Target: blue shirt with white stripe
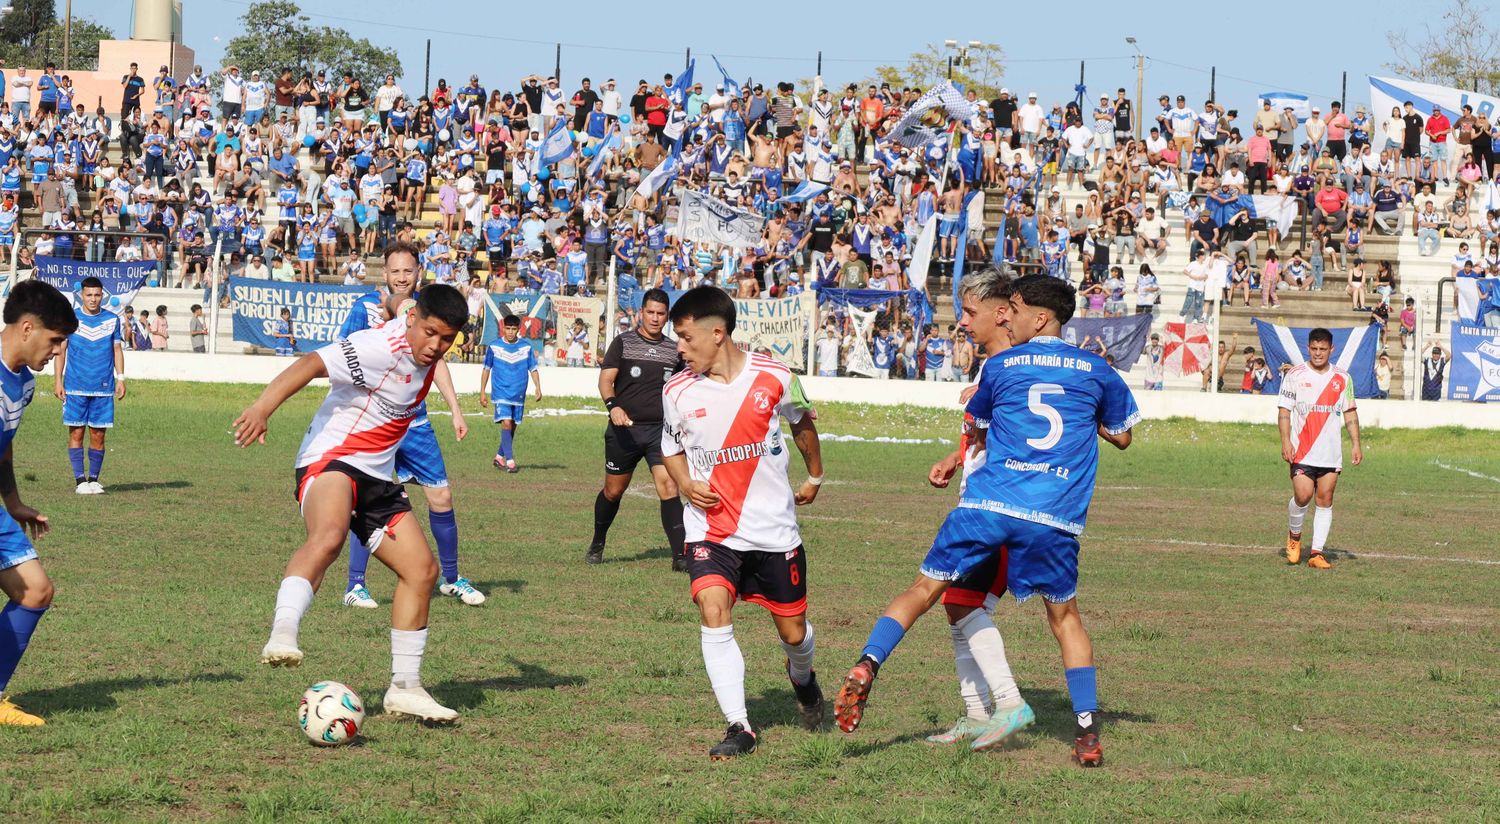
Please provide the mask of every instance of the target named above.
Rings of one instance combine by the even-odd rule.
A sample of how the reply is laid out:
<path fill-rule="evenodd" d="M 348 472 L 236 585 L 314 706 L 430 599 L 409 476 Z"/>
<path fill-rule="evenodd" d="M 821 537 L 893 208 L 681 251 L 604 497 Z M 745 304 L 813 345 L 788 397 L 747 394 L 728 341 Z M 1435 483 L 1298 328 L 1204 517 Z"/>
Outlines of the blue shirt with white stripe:
<path fill-rule="evenodd" d="M 10 449 L 20 424 L 25 407 L 33 400 L 35 388 L 35 380 L 30 370 L 23 364 L 18 371 L 13 371 L 0 362 L 0 408 L 0 441 L 0 456 Z"/>
<path fill-rule="evenodd" d="M 102 397 L 114 394 L 116 379 L 114 365 L 114 348 L 117 343 L 123 345 L 123 331 L 120 317 L 111 311 L 102 309 L 96 314 L 89 314 L 81 308 L 74 309 L 80 326 L 68 339 L 64 379 L 65 394 Z"/>
<path fill-rule="evenodd" d="M 508 342 L 499 337 L 487 345 L 482 366 L 490 371 L 490 397 L 493 402 L 518 404 L 524 403 L 528 379 L 531 372 L 536 370 L 538 366 L 534 348 L 529 341 L 519 338 L 513 342 Z"/>

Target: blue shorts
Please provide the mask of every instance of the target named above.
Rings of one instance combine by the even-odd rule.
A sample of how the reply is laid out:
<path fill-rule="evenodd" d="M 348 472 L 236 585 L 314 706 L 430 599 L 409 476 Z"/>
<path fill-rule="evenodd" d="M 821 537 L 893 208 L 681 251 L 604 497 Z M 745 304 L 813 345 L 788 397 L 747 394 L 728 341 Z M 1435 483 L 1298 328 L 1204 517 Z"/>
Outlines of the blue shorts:
<path fill-rule="evenodd" d="M 38 558 L 37 553 L 19 523 L 6 512 L 0 511 L 0 570 L 10 569 L 23 563 Z"/>
<path fill-rule="evenodd" d="M 86 427 L 94 429 L 104 429 L 112 427 L 114 420 L 114 395 L 94 396 L 66 394 L 62 412 L 62 422 L 67 427 Z"/>
<path fill-rule="evenodd" d="M 949 217 L 939 215 L 937 229 L 939 238 L 958 237 L 960 230 L 960 218 L 956 217 Z"/>
<path fill-rule="evenodd" d="M 398 483 L 406 483 L 414 480 L 421 486 L 431 488 L 441 488 L 449 485 L 445 463 L 432 426 L 428 424 L 410 427 L 398 447 L 395 465 Z"/>
<path fill-rule="evenodd" d="M 950 513 L 940 528 L 920 570 L 923 576 L 944 581 L 958 581 L 1005 548 L 1008 552 L 1006 568 L 1006 586 L 1017 601 L 1023 601 L 1038 593 L 1052 603 L 1063 603 L 1076 596 L 1078 541 L 1075 535 L 1055 528 L 983 509 L 960 506 Z"/>
<path fill-rule="evenodd" d="M 524 419 L 524 401 L 518 403 L 494 400 L 494 423 L 509 421 L 518 424 Z"/>

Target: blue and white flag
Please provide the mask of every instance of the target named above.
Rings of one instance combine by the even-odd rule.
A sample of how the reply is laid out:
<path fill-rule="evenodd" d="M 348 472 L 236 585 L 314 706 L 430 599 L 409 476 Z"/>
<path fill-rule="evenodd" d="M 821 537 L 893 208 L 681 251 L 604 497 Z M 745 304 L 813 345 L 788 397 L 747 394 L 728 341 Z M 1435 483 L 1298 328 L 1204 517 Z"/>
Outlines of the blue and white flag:
<path fill-rule="evenodd" d="M 683 72 L 674 79 L 674 83 L 665 90 L 668 98 L 672 102 L 686 104 L 686 97 L 693 84 L 693 77 L 696 60 L 694 59 L 689 61 Z"/>
<path fill-rule="evenodd" d="M 1279 116 L 1286 107 L 1291 107 L 1299 124 L 1305 122 L 1310 115 L 1310 102 L 1306 95 L 1287 92 L 1268 92 L 1258 95 L 1258 102 L 1270 101 L 1273 112 Z"/>
<path fill-rule="evenodd" d="M 674 152 L 663 160 L 643 178 L 635 191 L 635 195 L 646 199 L 650 198 L 660 191 L 669 187 L 676 178 L 681 165 L 681 157 Z"/>
<path fill-rule="evenodd" d="M 1450 341 L 1452 357 L 1448 399 L 1488 402 L 1500 402 L 1500 328 L 1490 328 L 1456 323 L 1451 325 Z"/>
<path fill-rule="evenodd" d="M 588 168 L 587 174 L 590 179 L 596 179 L 603 173 L 609 154 L 620 149 L 622 142 L 618 131 L 611 131 L 594 149 L 595 154 Z"/>
<path fill-rule="evenodd" d="M 285 341 L 274 336 L 284 308 L 291 311 L 291 330 L 295 340 L 295 352 L 310 352 L 335 340 L 354 303 L 369 291 L 369 287 L 282 282 L 250 278 L 232 277 L 228 280 L 232 311 L 234 340 L 272 349 L 285 346 Z"/>
<path fill-rule="evenodd" d="M 1103 353 L 1115 359 L 1115 368 L 1122 371 L 1130 371 L 1142 353 L 1148 341 L 1152 320 L 1151 313 L 1119 317 L 1091 318 L 1073 318 L 1063 327 L 1061 336 L 1064 341 L 1075 346 L 1081 345 L 1086 337 L 1102 343 Z M 1086 348 L 1096 353 L 1102 352 L 1091 342 Z"/>
<path fill-rule="evenodd" d="M 1274 221 L 1279 229 L 1284 233 L 1288 232 L 1295 222 L 1299 211 L 1298 198 L 1278 194 L 1276 195 L 1241 195 L 1235 200 L 1223 203 L 1210 196 L 1205 201 L 1216 226 L 1223 226 L 1241 210 L 1247 210 L 1250 217 Z"/>
<path fill-rule="evenodd" d="M 734 207 L 707 194 L 685 187 L 682 192 L 679 225 L 680 237 L 687 240 L 724 245 L 739 249 L 756 246 L 761 241 L 765 220 L 760 214 Z"/>
<path fill-rule="evenodd" d="M 951 81 L 944 82 L 923 94 L 907 111 L 903 117 L 890 132 L 893 140 L 909 148 L 920 148 L 941 137 L 947 129 L 950 120 L 969 121 L 977 114 L 977 104 L 967 100 Z"/>
<path fill-rule="evenodd" d="M 799 203 L 811 201 L 831 188 L 826 184 L 820 183 L 809 180 L 804 180 L 790 193 L 780 199 L 780 203 Z"/>
<path fill-rule="evenodd" d="M 1477 325 L 1485 325 L 1485 317 L 1490 313 L 1500 313 L 1500 278 L 1482 278 L 1459 277 L 1454 280 L 1458 304 L 1458 313 L 1460 321 Z"/>
<path fill-rule="evenodd" d="M 574 144 L 571 131 L 567 128 L 565 119 L 559 117 L 553 128 L 542 141 L 537 150 L 540 167 L 547 167 L 571 157 L 574 152 Z"/>
<path fill-rule="evenodd" d="M 104 292 L 103 307 L 117 314 L 121 314 L 130 305 L 139 289 L 150 279 L 156 278 L 159 266 L 156 260 L 129 262 L 88 262 L 49 256 L 38 256 L 33 276 L 53 286 L 63 293 L 71 296 L 75 305 L 81 306 L 81 283 L 84 278 L 93 277 L 100 279 Z"/>
<path fill-rule="evenodd" d="M 1375 369 L 1379 348 L 1379 330 L 1372 324 L 1360 327 L 1330 328 L 1334 349 L 1331 362 L 1349 373 L 1354 382 L 1355 396 L 1362 398 L 1374 397 L 1377 392 Z M 1308 337 L 1313 328 L 1296 328 L 1268 323 L 1257 318 L 1253 319 L 1267 364 L 1273 376 L 1264 389 L 1264 394 L 1275 394 L 1280 392 L 1282 365 L 1297 366 L 1307 360 Z"/>
<path fill-rule="evenodd" d="M 741 85 L 732 79 L 719 61 L 717 57 L 712 55 L 716 67 L 721 73 L 725 94 L 732 98 L 738 98 L 741 94 Z"/>

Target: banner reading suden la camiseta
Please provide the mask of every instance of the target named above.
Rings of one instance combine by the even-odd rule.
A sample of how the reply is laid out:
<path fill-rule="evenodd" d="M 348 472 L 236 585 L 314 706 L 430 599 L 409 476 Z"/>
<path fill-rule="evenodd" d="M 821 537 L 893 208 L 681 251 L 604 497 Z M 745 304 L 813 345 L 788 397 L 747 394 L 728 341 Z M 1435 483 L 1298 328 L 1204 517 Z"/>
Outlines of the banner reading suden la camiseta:
<path fill-rule="evenodd" d="M 147 280 L 155 277 L 159 268 L 158 262 L 154 260 L 126 262 L 92 262 L 49 256 L 37 256 L 34 277 L 53 286 L 65 294 L 72 295 L 76 304 L 83 279 L 93 277 L 100 280 L 104 291 L 103 307 L 119 314 L 130 304 L 141 287 Z"/>
<path fill-rule="evenodd" d="M 292 330 L 298 352 L 309 352 L 333 341 L 356 299 L 370 291 L 369 287 L 279 282 L 259 279 L 231 277 L 229 281 L 234 340 L 272 349 L 277 348 L 278 340 L 274 336 L 283 308 L 290 310 Z"/>
<path fill-rule="evenodd" d="M 1483 115 L 1493 120 L 1500 105 L 1500 98 L 1456 88 L 1395 78 L 1369 76 L 1371 107 L 1369 113 L 1372 129 L 1372 145 L 1377 152 L 1383 147 L 1386 136 L 1384 126 L 1393 109 L 1399 109 L 1404 116 L 1404 103 L 1409 100 L 1414 104 L 1415 112 L 1425 120 L 1431 116 L 1433 107 L 1438 106 L 1450 121 L 1457 121 L 1464 105 L 1472 106 L 1476 116 Z M 1399 144 L 1403 135 L 1396 135 L 1392 138 Z"/>

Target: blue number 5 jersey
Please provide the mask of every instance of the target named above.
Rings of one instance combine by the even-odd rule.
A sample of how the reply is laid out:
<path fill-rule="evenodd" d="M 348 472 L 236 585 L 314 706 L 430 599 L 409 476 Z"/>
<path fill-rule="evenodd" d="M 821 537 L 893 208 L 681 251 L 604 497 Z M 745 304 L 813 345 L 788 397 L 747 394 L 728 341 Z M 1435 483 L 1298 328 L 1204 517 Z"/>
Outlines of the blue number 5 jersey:
<path fill-rule="evenodd" d="M 1068 344 L 1055 337 L 1039 337 L 1001 353 L 985 364 L 979 389 L 965 409 L 980 428 L 988 427 L 986 463 L 968 479 L 959 506 L 985 509 L 1077 534 L 1082 533 L 1093 492 L 1098 460 L 1098 428 L 1117 434 L 1130 430 L 1141 417 L 1133 397 L 1123 380 L 1101 357 Z"/>

